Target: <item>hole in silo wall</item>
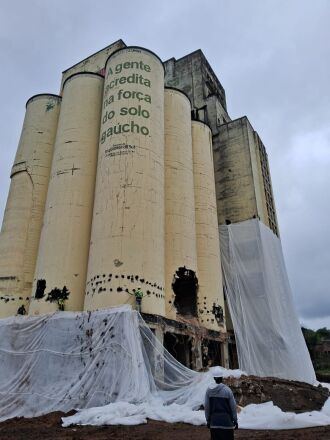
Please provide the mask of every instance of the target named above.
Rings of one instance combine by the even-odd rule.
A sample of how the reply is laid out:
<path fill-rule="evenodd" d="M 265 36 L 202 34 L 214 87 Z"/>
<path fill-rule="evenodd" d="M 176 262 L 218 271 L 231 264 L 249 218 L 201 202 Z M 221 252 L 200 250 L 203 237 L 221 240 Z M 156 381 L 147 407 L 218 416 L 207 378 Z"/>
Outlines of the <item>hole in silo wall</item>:
<path fill-rule="evenodd" d="M 37 280 L 37 284 L 36 288 L 35 297 L 36 299 L 40 299 L 44 297 L 45 295 L 46 284 L 46 280 L 42 279 L 38 279 L 40 280 Z"/>
<path fill-rule="evenodd" d="M 179 267 L 174 276 L 172 284 L 172 288 L 175 295 L 174 305 L 176 308 L 178 314 L 188 317 L 197 317 L 197 303 L 198 281 L 196 274 L 193 270 L 187 269 L 184 265 L 183 267 Z"/>

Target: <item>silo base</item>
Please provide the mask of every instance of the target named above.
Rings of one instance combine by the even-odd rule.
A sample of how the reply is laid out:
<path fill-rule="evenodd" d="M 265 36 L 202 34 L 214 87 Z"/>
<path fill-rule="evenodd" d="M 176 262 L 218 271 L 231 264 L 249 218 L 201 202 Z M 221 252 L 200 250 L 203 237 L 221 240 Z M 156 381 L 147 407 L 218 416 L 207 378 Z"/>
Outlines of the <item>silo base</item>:
<path fill-rule="evenodd" d="M 145 315 L 154 331 L 152 332 L 140 315 L 127 306 L 91 312 L 60 312 L 37 316 L 18 316 L 0 319 L 0 347 L 2 366 L 2 373 L 0 377 L 0 421 L 15 417 L 34 417 L 51 412 L 58 411 L 68 412 L 72 409 L 94 408 L 110 404 L 154 402 L 154 398 L 162 399 L 161 407 L 178 402 L 190 402 L 190 396 L 198 394 L 201 405 L 208 384 L 213 382 L 212 372 L 197 373 L 178 362 L 164 347 L 154 333 L 159 337 L 163 335 L 164 341 L 173 352 L 179 340 L 183 348 L 178 354 L 184 363 L 192 356 L 193 350 L 189 351 L 188 347 L 194 348 L 195 365 L 202 366 L 201 345 L 197 330 L 182 323 L 171 322 L 154 315 Z M 215 337 L 215 334 L 205 334 L 204 337 Z M 232 374 L 224 369 L 226 375 Z"/>
<path fill-rule="evenodd" d="M 148 326 L 170 354 L 182 364 L 191 369 L 197 371 L 205 370 L 216 365 L 220 365 L 226 368 L 236 368 L 236 365 L 230 365 L 230 360 L 228 352 L 227 334 L 207 329 L 200 326 L 196 318 L 188 319 L 179 316 L 177 320 L 172 320 L 151 314 L 141 313 L 141 315 Z"/>

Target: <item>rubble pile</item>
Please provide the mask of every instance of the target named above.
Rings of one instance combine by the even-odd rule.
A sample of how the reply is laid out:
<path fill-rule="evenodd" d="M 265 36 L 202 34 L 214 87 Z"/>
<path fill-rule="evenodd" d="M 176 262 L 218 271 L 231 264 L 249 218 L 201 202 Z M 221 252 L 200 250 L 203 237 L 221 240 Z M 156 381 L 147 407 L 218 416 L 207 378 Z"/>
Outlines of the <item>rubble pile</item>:
<path fill-rule="evenodd" d="M 314 386 L 306 383 L 269 377 L 245 376 L 238 378 L 225 378 L 224 381 L 232 390 L 239 406 L 245 406 L 252 403 L 257 404 L 271 401 L 283 411 L 304 412 L 316 410 L 320 410 L 329 396 L 329 390 L 321 386 Z"/>

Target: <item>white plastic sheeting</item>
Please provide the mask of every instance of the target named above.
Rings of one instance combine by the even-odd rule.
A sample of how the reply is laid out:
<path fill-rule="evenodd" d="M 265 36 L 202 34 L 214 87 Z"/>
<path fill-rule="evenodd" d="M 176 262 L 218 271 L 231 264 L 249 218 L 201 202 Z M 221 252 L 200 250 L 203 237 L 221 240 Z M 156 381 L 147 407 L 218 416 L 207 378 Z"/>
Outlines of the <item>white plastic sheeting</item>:
<path fill-rule="evenodd" d="M 222 264 L 226 293 L 235 333 L 239 364 L 240 368 L 250 374 L 261 376 L 272 376 L 292 380 L 302 381 L 313 384 L 316 380 L 315 374 L 294 307 L 280 240 L 272 231 L 256 219 L 235 224 L 220 226 L 220 235 Z"/>
<path fill-rule="evenodd" d="M 205 424 L 204 411 L 197 410 L 203 402 L 207 387 L 214 382 L 212 370 L 205 373 L 196 373 L 183 366 L 168 353 L 148 328 L 138 313 L 128 307 L 124 307 L 89 313 L 78 313 L 64 312 L 36 317 L 15 317 L 0 320 L 0 421 L 16 416 L 32 417 L 58 410 L 65 412 L 71 409 L 81 409 L 76 415 L 63 418 L 63 426 L 74 424 L 110 425 L 114 424 L 133 425 L 146 423 L 147 419 L 162 420 L 170 423 L 183 422 L 198 425 Z M 240 428 L 255 429 L 289 429 L 330 424 L 330 398 L 321 411 L 301 414 L 284 413 L 270 402 L 259 405 L 247 405 L 239 415 Z M 243 373 L 239 370 L 223 370 L 224 377 L 231 376 L 238 377 Z"/>
<path fill-rule="evenodd" d="M 66 412 L 72 409 L 91 408 L 117 402 L 135 404 L 157 400 L 160 406 L 174 404 L 188 405 L 190 409 L 198 408 L 203 401 L 203 396 L 208 385 L 213 382 L 212 373 L 197 373 L 183 366 L 168 353 L 146 325 L 140 315 L 128 306 L 92 312 L 64 312 L 40 316 L 19 316 L 0 320 L 0 421 L 13 417 L 32 417 L 59 410 Z M 241 372 L 224 370 L 224 376 L 234 375 L 239 377 Z"/>
<path fill-rule="evenodd" d="M 63 422 L 63 426 L 69 426 L 73 424 L 90 425 L 136 425 L 146 423 L 148 419 L 163 421 L 170 423 L 182 422 L 197 425 L 206 425 L 204 411 L 192 411 L 188 404 L 182 405 L 173 404 L 166 406 L 156 400 L 134 405 L 123 402 L 114 403 L 103 407 L 93 408 L 80 411 L 72 416 L 62 418 Z M 252 404 L 245 406 L 238 415 L 239 429 L 277 430 L 286 429 L 297 429 L 311 427 L 330 425 L 330 397 L 325 403 L 321 411 L 314 411 L 297 414 L 290 412 L 284 412 L 272 402 L 268 402 L 261 404 Z"/>

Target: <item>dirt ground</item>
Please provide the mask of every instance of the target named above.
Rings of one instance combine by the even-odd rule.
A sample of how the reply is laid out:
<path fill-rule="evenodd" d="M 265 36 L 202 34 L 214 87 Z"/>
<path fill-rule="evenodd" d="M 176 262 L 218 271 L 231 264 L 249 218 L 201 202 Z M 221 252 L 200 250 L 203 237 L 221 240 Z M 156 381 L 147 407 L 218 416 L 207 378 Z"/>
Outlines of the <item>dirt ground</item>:
<path fill-rule="evenodd" d="M 198 427 L 182 423 L 172 424 L 168 424 L 163 422 L 151 421 L 144 425 L 126 427 L 120 426 L 113 426 L 97 427 L 87 426 L 83 427 L 77 426 L 66 428 L 61 428 L 61 419 L 62 413 L 56 412 L 44 416 L 31 419 L 13 419 L 0 423 L 0 440 L 166 440 L 210 440 L 208 428 L 204 427 Z M 235 431 L 235 440 L 330 440 L 330 426 L 326 427 L 312 428 L 296 430 L 268 431 L 241 430 Z"/>

